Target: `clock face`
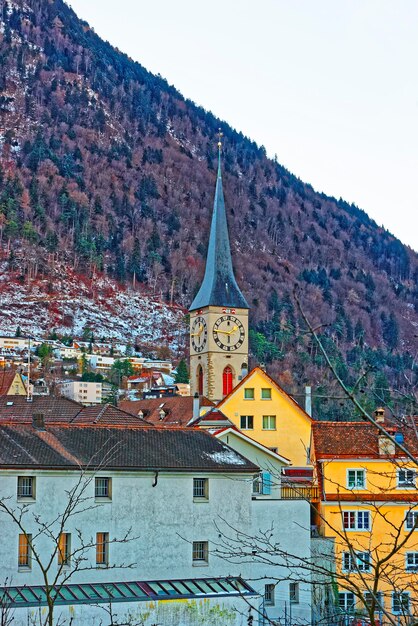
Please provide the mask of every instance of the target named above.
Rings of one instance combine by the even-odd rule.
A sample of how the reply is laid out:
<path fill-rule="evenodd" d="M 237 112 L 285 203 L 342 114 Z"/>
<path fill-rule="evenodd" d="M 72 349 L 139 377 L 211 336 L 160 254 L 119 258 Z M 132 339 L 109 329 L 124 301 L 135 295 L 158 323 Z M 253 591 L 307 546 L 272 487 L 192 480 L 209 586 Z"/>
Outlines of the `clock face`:
<path fill-rule="evenodd" d="M 245 338 L 245 331 L 243 325 L 239 319 L 231 315 L 225 315 L 219 318 L 218 318 L 213 327 L 213 336 L 216 343 L 220 348 L 226 351 L 234 351 L 241 347 Z"/>
<path fill-rule="evenodd" d="M 206 344 L 207 338 L 207 326 L 206 322 L 204 318 L 199 316 L 193 320 L 191 327 L 191 342 L 193 349 L 197 352 L 201 352 Z"/>

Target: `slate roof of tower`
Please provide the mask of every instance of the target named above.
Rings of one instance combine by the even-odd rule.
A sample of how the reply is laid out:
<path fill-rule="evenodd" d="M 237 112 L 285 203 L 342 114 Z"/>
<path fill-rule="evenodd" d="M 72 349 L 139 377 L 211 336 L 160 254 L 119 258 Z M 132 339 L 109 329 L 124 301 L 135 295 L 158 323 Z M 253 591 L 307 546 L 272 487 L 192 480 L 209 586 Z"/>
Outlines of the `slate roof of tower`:
<path fill-rule="evenodd" d="M 234 450 L 208 433 L 199 429 L 106 426 L 77 426 L 60 424 L 48 425 L 43 429 L 36 429 L 31 424 L 0 424 L 0 468 L 18 468 L 77 469 L 85 467 L 92 469 L 102 466 L 109 470 L 128 469 L 155 471 L 185 471 L 196 470 L 232 473 L 247 472 L 254 473 L 258 472 L 258 467 Z"/>
<path fill-rule="evenodd" d="M 221 170 L 221 160 L 219 155 L 218 169 L 213 211 L 207 257 L 204 277 L 200 288 L 190 307 L 191 311 L 211 305 L 218 306 L 249 309 L 249 306 L 236 281 L 233 270 L 224 199 Z"/>

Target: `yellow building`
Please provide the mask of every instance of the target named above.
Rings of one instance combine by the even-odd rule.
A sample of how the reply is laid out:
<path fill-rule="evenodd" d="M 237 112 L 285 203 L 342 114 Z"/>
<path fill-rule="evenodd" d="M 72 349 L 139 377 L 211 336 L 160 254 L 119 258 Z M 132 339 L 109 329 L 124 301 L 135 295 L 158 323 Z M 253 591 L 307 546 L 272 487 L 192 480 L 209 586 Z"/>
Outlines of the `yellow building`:
<path fill-rule="evenodd" d="M 319 535 L 334 538 L 336 567 L 339 583 L 339 602 L 341 611 L 350 614 L 366 614 L 371 620 L 372 614 L 384 623 L 409 624 L 411 615 L 418 616 L 418 509 L 417 468 L 398 446 L 403 445 L 416 456 L 418 451 L 418 444 L 414 423 L 395 426 L 384 422 L 384 410 L 374 413 L 390 437 L 380 433 L 377 427 L 367 422 L 315 422 L 312 428 L 312 452 L 319 491 L 318 512 L 316 522 Z M 386 613 L 393 616 L 394 622 L 389 622 Z"/>
<path fill-rule="evenodd" d="M 309 450 L 312 419 L 297 403 L 294 399 L 290 396 L 264 371 L 260 367 L 256 367 L 218 404 L 218 408 L 225 414 L 236 427 L 248 434 L 251 438 L 282 456 L 290 460 L 293 466 L 304 467 L 309 463 Z"/>

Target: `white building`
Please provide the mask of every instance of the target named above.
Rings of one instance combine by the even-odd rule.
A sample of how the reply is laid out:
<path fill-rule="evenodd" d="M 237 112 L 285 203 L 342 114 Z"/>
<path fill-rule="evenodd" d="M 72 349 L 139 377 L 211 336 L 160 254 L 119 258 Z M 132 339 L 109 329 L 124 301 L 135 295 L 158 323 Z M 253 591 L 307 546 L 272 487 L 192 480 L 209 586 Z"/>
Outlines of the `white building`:
<path fill-rule="evenodd" d="M 85 405 L 89 405 L 100 404 L 102 401 L 102 383 L 78 381 L 65 381 L 60 384 L 60 390 L 62 395 Z"/>
<path fill-rule="evenodd" d="M 50 582 L 71 574 L 60 593 L 56 612 L 73 616 L 72 626 L 97 625 L 106 616 L 98 604 L 107 605 L 110 597 L 120 620 L 130 610 L 142 615 L 146 626 L 157 623 L 167 626 L 244 626 L 251 613 L 255 624 L 262 624 L 258 613 L 265 611 L 275 619 L 283 619 L 285 612 L 292 614 L 294 623 L 310 621 L 310 589 L 296 569 L 287 567 L 294 557 L 310 556 L 309 504 L 302 500 L 289 502 L 271 494 L 254 500 L 253 482 L 260 472 L 256 465 L 204 430 L 191 429 L 92 425 L 83 418 L 78 425 L 59 425 L 51 420 L 46 423 L 38 415 L 32 424 L 0 425 L 0 501 L 13 510 L 25 507 L 20 528 L 3 507 L 0 552 L 3 579 L 12 580 L 12 588 L 4 592 L 15 618 L 12 626 L 26 626 L 30 615 L 45 604 L 44 582 L 35 554 L 39 554 L 44 563 L 53 555 L 48 575 Z M 280 547 L 275 554 L 269 554 L 270 565 L 263 564 L 262 545 L 256 541 L 261 531 L 272 531 L 272 542 Z M 73 513 L 65 516 L 69 495 L 75 490 Z M 250 546 L 243 538 L 255 537 Z"/>

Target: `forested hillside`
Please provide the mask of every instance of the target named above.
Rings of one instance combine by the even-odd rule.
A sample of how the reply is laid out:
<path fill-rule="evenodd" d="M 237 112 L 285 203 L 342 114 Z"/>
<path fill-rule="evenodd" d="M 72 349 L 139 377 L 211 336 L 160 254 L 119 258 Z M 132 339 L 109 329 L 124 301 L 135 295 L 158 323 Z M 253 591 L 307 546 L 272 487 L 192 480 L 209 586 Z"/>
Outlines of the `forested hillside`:
<path fill-rule="evenodd" d="M 308 335 L 301 332 L 300 316 L 293 299 L 293 287 L 298 284 L 305 311 L 315 325 L 322 324 L 323 337 L 340 371 L 350 382 L 365 367 L 371 369 L 363 384 L 370 406 L 388 397 L 390 387 L 409 399 L 414 381 L 413 369 L 418 319 L 418 255 L 371 220 L 360 208 L 318 193 L 274 161 L 267 159 L 264 149 L 179 94 L 175 89 L 105 42 L 61 0 L 0 0 L 0 243 L 10 276 L 29 283 L 48 276 L 52 264 L 57 261 L 88 277 L 106 275 L 187 307 L 192 299 L 203 274 L 215 179 L 217 127 L 224 133 L 224 182 L 236 276 L 251 307 L 253 361 L 265 362 L 288 390 L 297 391 L 308 381 L 323 395 L 330 394 L 323 360 Z M 343 415 L 349 410 L 344 403 L 338 411 Z M 321 412 L 327 414 L 327 404 L 322 402 Z"/>

